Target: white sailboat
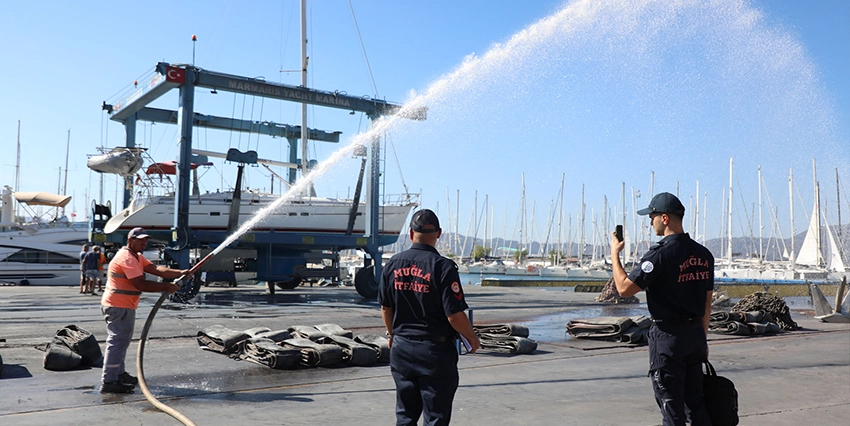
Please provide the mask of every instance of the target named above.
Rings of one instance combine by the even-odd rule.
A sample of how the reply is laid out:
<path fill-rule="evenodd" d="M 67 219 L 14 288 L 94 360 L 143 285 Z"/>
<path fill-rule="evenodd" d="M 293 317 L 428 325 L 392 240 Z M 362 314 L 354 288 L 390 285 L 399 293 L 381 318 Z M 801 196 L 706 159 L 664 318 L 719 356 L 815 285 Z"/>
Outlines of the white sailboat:
<path fill-rule="evenodd" d="M 259 231 L 327 233 L 345 234 L 353 204 L 353 200 L 304 196 L 300 196 L 279 208 L 252 230 Z M 162 195 L 138 194 L 125 209 L 115 214 L 105 225 L 104 232 L 108 234 L 119 231 L 127 232 L 135 227 L 142 227 L 149 231 L 168 231 L 173 227 L 174 207 L 173 192 Z M 224 231 L 228 229 L 233 193 L 228 191 L 193 196 L 190 201 L 189 228 L 212 231 Z M 405 224 L 409 213 L 418 204 L 411 198 L 402 197 L 399 203 L 380 206 L 380 235 L 398 235 Z M 277 195 L 248 190 L 241 194 L 238 223 L 239 227 L 260 210 L 278 199 Z M 359 203 L 352 233 L 365 233 L 365 203 Z"/>
<path fill-rule="evenodd" d="M 820 279 L 834 278 L 838 279 L 847 271 L 840 254 L 838 246 L 825 218 L 821 213 L 819 200 L 819 196 L 816 192 L 815 203 L 809 226 L 802 246 L 795 260 L 796 264 L 810 267 L 810 269 L 800 269 L 801 275 L 811 278 Z"/>

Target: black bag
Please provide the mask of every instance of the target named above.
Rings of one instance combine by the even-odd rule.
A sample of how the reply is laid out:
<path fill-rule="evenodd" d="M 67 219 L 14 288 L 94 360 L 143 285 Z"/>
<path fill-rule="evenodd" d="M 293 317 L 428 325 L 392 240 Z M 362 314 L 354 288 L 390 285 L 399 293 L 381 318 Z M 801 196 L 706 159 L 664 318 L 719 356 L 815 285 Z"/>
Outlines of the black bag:
<path fill-rule="evenodd" d="M 717 375 L 713 366 L 706 360 L 704 364 L 706 371 L 703 377 L 703 394 L 704 404 L 708 413 L 713 426 L 734 426 L 738 425 L 738 394 L 731 380 Z"/>
<path fill-rule="evenodd" d="M 102 354 L 101 349 L 95 337 L 88 331 L 72 324 L 65 327 L 57 331 L 56 336 L 60 339 L 65 342 L 66 346 L 82 357 L 81 364 L 87 366 L 96 366 L 102 358 Z"/>

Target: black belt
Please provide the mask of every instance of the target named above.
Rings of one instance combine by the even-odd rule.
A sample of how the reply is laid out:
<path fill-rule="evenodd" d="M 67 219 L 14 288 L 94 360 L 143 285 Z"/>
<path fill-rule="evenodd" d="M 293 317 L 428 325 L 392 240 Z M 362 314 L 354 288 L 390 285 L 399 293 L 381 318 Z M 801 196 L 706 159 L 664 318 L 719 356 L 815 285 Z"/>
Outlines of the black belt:
<path fill-rule="evenodd" d="M 401 337 L 409 340 L 420 341 L 443 342 L 450 342 L 455 340 L 455 337 L 443 336 L 403 336 L 403 335 L 399 337 Z"/>
<path fill-rule="evenodd" d="M 698 318 L 690 317 L 681 317 L 659 318 L 655 318 L 651 318 L 652 323 L 657 324 L 673 324 L 678 325 L 690 323 L 696 323 L 700 320 Z"/>

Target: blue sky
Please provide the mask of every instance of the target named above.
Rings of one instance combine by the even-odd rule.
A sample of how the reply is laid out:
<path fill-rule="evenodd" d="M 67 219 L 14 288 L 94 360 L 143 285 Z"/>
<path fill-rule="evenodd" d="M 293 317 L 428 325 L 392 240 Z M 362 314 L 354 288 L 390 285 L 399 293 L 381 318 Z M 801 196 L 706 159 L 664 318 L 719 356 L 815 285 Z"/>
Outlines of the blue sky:
<path fill-rule="evenodd" d="M 470 234 L 476 191 L 480 216 L 488 199 L 489 232 L 516 238 L 524 174 L 528 216 L 534 208 L 533 238 L 544 240 L 564 173 L 564 227 L 576 235 L 584 185 L 586 234 L 600 234 L 604 201 L 616 219 L 645 205 L 653 191 L 678 192 L 690 213 L 701 210 L 700 228 L 711 238 L 721 235 L 723 193 L 729 185 L 729 158 L 734 157 L 734 235 L 757 233 L 758 165 L 763 169 L 765 238 L 773 233 L 770 219 L 775 213 L 781 236 L 789 237 L 788 169 L 795 170 L 795 230 L 802 233 L 813 202 L 812 158 L 816 159 L 822 197 L 833 225 L 837 221 L 835 169 L 842 178 L 842 208 L 849 213 L 850 145 L 850 2 L 835 0 L 803 1 L 656 2 L 466 1 L 394 2 L 326 0 L 310 2 L 310 87 L 405 102 L 417 95 L 430 107 L 427 122 L 396 122 L 390 130 L 385 173 L 387 193 L 422 192 L 422 206 L 438 210 L 446 225 Z M 241 2 L 231 1 L 187 2 L 86 2 L 84 7 L 66 2 L 8 2 L 0 19 L 0 80 L 5 81 L 0 124 L 0 184 L 14 186 L 16 127 L 21 120 L 21 191 L 59 192 L 67 135 L 71 131 L 67 190 L 78 218 L 100 194 L 99 176 L 86 168 L 86 159 L 100 148 L 124 145 L 122 125 L 109 121 L 99 108 L 159 62 L 192 63 L 194 33 L 195 64 L 205 69 L 299 85 L 298 64 L 298 4 L 297 0 Z M 198 89 L 196 112 L 299 125 L 299 105 Z M 257 150 L 262 158 L 284 158 L 286 141 L 224 132 L 197 131 L 194 147 L 223 152 L 229 147 Z M 310 108 L 309 126 L 328 131 L 343 131 L 341 145 L 368 128 L 368 120 L 359 114 Z M 177 156 L 177 126 L 139 126 L 137 139 L 158 162 Z M 315 183 L 320 195 L 348 197 L 356 180 L 357 162 L 342 162 Z M 201 188 L 212 191 L 235 180 L 235 167 L 218 163 L 203 175 Z M 253 169 L 246 183 L 253 188 L 269 189 L 270 178 L 264 169 Z M 316 143 L 310 150 L 321 161 L 339 146 Z M 177 109 L 176 91 L 160 99 L 154 106 Z M 116 200 L 115 178 L 106 178 L 103 199 Z M 627 190 L 625 206 L 620 202 L 623 184 Z"/>

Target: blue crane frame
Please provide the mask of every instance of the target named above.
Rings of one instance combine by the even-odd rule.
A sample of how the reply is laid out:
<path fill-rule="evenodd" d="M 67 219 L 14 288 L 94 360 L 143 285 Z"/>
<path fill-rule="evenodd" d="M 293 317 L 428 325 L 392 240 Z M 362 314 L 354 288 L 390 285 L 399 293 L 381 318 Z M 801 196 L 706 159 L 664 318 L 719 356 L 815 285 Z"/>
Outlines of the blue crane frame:
<path fill-rule="evenodd" d="M 272 125 L 218 117 L 205 116 L 194 113 L 194 92 L 196 87 L 233 92 L 365 113 L 372 121 L 383 115 L 391 115 L 399 112 L 402 106 L 381 100 L 316 90 L 304 87 L 267 82 L 263 80 L 209 71 L 189 65 L 175 65 L 161 62 L 156 65 L 153 78 L 121 101 L 110 105 L 104 103 L 103 107 L 110 115 L 110 119 L 125 124 L 126 147 L 135 148 L 136 120 L 175 123 L 180 127 L 180 145 L 177 172 L 178 185 L 175 196 L 175 220 L 171 237 L 177 248 L 168 250 L 179 267 L 185 269 L 190 266 L 189 248 L 202 245 L 219 244 L 227 238 L 227 232 L 195 231 L 188 227 L 190 183 L 190 167 L 192 156 L 192 129 L 194 125 L 257 132 L 285 137 L 291 141 L 301 135 L 301 126 Z M 257 248 L 257 279 L 268 281 L 270 292 L 274 293 L 274 281 L 291 279 L 295 266 L 303 262 L 308 253 L 322 250 L 363 249 L 369 256 L 365 257 L 364 270 L 368 271 L 357 284 L 357 291 L 365 297 L 373 298 L 377 292 L 376 278 L 381 274 L 381 246 L 391 244 L 398 239 L 397 235 L 379 235 L 380 168 L 380 142 L 375 138 L 367 147 L 367 190 L 366 227 L 364 235 L 344 235 L 304 233 L 248 232 L 240 238 L 239 245 Z M 146 107 L 149 103 L 175 88 L 180 89 L 178 112 Z M 309 129 L 310 139 L 338 142 L 339 132 L 330 133 Z M 426 108 L 405 114 L 406 118 L 421 120 L 426 119 Z M 130 203 L 132 187 L 124 186 L 124 208 Z M 295 162 L 295 144 L 291 143 L 290 161 Z"/>

